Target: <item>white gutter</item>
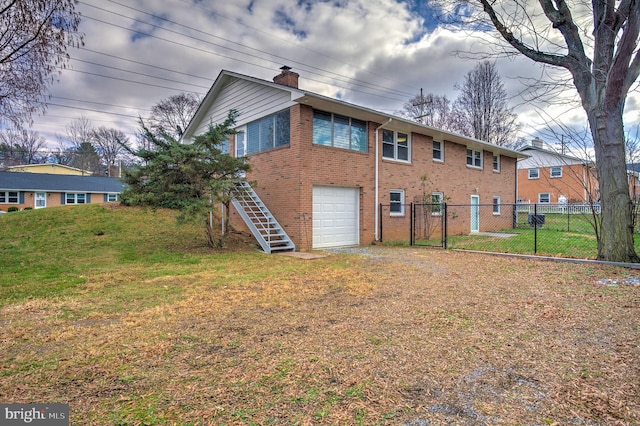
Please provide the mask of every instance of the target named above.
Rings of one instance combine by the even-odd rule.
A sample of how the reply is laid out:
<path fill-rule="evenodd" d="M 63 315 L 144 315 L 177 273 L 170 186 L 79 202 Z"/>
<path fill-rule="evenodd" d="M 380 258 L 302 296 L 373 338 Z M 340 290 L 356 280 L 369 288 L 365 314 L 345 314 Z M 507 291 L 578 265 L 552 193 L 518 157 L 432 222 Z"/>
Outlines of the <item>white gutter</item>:
<path fill-rule="evenodd" d="M 374 213 L 374 240 L 377 241 L 379 240 L 378 230 L 379 228 L 379 133 L 378 131 L 392 122 L 392 118 L 389 118 L 386 122 L 382 124 L 375 129 L 375 180 Z"/>

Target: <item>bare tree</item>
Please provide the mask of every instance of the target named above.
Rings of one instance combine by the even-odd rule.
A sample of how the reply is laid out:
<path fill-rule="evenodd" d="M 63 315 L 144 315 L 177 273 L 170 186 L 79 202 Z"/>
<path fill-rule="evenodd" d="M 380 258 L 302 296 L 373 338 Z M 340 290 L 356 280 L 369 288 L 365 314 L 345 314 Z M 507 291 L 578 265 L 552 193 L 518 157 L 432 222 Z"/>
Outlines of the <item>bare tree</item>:
<path fill-rule="evenodd" d="M 112 128 L 101 127 L 92 131 L 92 139 L 97 152 L 106 166 L 108 176 L 114 176 L 114 169 L 117 165 L 119 160 L 128 152 L 125 147 L 129 146 L 129 138 L 120 130 Z"/>
<path fill-rule="evenodd" d="M 77 0 L 3 0 L 0 5 L 0 116 L 18 126 L 25 122 L 29 122 L 34 113 L 43 112 L 46 107 L 45 98 L 48 87 L 53 82 L 58 68 L 66 66 L 68 60 L 67 51 L 68 46 L 77 46 L 82 43 L 82 36 L 77 32 L 81 14 L 75 10 Z"/>
<path fill-rule="evenodd" d="M 93 125 L 87 117 L 80 116 L 70 122 L 65 127 L 65 135 L 57 135 L 58 141 L 58 145 L 57 149 L 52 150 L 51 154 L 57 163 L 74 167 L 94 173 L 99 173 L 99 161 L 96 150 L 93 146 Z"/>
<path fill-rule="evenodd" d="M 72 121 L 65 126 L 66 130 L 66 138 L 70 144 L 74 147 L 79 147 L 82 143 L 91 142 L 93 135 L 93 125 L 89 119 L 85 116 L 81 116 L 76 119 Z"/>
<path fill-rule="evenodd" d="M 464 21 L 469 24 L 476 17 L 483 29 L 490 27 L 495 30 L 507 54 L 521 54 L 535 62 L 568 71 L 570 77 L 563 82 L 571 82 L 578 94 L 588 121 L 593 140 L 602 206 L 602 230 L 598 248 L 598 258 L 611 261 L 640 262 L 633 243 L 632 206 L 628 189 L 625 162 L 623 112 L 627 96 L 640 75 L 640 54 L 637 49 L 640 27 L 640 3 L 636 0 L 594 0 L 589 4 L 559 0 L 538 0 L 537 4 L 530 2 L 513 2 L 505 0 L 460 0 L 457 4 L 473 5 L 477 8 L 464 7 Z"/>
<path fill-rule="evenodd" d="M 200 103 L 200 99 L 196 95 L 189 93 L 182 93 L 180 94 L 171 96 L 160 101 L 152 107 L 150 116 L 148 120 L 148 125 L 154 133 L 159 134 L 163 132 L 176 139 L 179 139 L 189 123 Z"/>
<path fill-rule="evenodd" d="M 515 145 L 518 129 L 517 116 L 507 104 L 507 95 L 494 63 L 486 60 L 477 64 L 475 68 L 466 74 L 463 84 L 455 86 L 460 92 L 453 106 L 454 129 L 464 135 L 501 146 Z"/>
<path fill-rule="evenodd" d="M 0 133 L 0 151 L 2 154 L 4 167 L 23 164 L 37 164 L 43 162 L 47 156 L 43 152 L 46 143 L 45 138 L 34 131 L 23 129 L 6 129 Z"/>
<path fill-rule="evenodd" d="M 73 148 L 68 145 L 65 141 L 58 136 L 58 142 L 57 147 L 51 150 L 50 155 L 54 162 L 58 164 L 64 165 L 71 166 L 73 162 L 75 152 Z"/>
<path fill-rule="evenodd" d="M 403 107 L 397 114 L 408 119 L 413 120 L 431 127 L 446 130 L 453 130 L 451 126 L 451 101 L 444 95 L 437 95 L 430 93 L 424 95 L 421 89 L 419 94 L 412 98 L 403 105 Z"/>

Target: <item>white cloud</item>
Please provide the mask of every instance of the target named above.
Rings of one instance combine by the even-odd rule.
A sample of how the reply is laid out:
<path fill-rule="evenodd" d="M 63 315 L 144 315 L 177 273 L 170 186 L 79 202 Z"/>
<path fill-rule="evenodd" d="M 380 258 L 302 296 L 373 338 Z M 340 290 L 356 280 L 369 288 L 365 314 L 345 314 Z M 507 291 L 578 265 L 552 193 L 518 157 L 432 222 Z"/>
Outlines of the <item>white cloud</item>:
<path fill-rule="evenodd" d="M 45 135 L 50 142 L 55 142 L 55 133 L 64 134 L 64 125 L 83 114 L 99 125 L 115 127 L 131 134 L 138 128 L 136 118 L 160 100 L 184 90 L 192 90 L 204 95 L 222 68 L 270 80 L 282 65 L 290 65 L 301 75 L 300 82 L 302 88 L 392 113 L 422 88 L 426 92 L 445 94 L 452 100 L 457 96 L 454 85 L 462 82 L 465 74 L 475 66 L 477 60 L 455 52 L 476 52 L 487 46 L 468 33 L 439 28 L 429 34 L 423 30 L 424 18 L 413 14 L 405 3 L 394 0 L 340 0 L 330 1 L 242 0 L 230 2 L 194 2 L 187 0 L 146 0 L 101 2 L 97 0 L 88 0 L 79 6 L 85 18 L 80 27 L 85 34 L 85 49 L 69 51 L 72 57 L 104 66 L 75 61 L 70 62 L 75 71 L 65 70 L 52 89 L 52 104 L 63 104 L 74 108 L 50 106 L 48 115 L 36 119 L 33 129 Z M 544 114 L 581 125 L 585 122 L 580 106 L 566 101 L 551 105 L 534 101 L 520 94 L 524 91 L 523 79 L 547 78 L 546 70 L 524 57 L 496 60 L 506 91 L 513 98 L 526 135 L 535 135 L 537 129 L 545 125 Z M 638 94 L 634 93 L 627 103 L 627 129 L 640 122 L 637 112 Z M 104 67 L 124 68 L 139 75 Z M 553 78 L 571 83 L 566 76 L 558 78 L 554 73 Z M 111 78 L 88 74 L 100 74 Z"/>

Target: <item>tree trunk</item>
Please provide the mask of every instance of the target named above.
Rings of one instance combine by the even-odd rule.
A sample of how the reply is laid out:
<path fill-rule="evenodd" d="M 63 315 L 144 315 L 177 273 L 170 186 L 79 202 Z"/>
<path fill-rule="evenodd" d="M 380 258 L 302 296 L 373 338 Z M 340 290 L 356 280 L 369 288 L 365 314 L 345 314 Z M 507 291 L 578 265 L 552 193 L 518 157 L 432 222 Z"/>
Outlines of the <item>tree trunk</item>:
<path fill-rule="evenodd" d="M 598 259 L 603 260 L 621 262 L 640 262 L 640 258 L 636 254 L 634 246 L 632 212 L 632 205 L 629 190 L 626 167 L 620 165 L 625 165 L 625 152 L 621 104 L 607 110 L 603 107 L 592 109 L 588 114 L 590 126 L 594 143 L 598 178 L 602 221 L 600 236 L 598 243 Z"/>

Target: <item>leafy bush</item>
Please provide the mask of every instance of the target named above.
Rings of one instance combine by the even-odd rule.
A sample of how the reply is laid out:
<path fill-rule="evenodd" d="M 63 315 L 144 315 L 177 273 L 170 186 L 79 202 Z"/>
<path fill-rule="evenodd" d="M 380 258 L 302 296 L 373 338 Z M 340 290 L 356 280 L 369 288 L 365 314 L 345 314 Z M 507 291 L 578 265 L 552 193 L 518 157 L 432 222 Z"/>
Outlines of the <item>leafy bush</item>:
<path fill-rule="evenodd" d="M 14 212 L 19 211 L 19 208 L 15 206 L 10 206 L 7 211 L 10 212 Z"/>
<path fill-rule="evenodd" d="M 23 208 L 23 211 L 29 210 L 33 210 L 33 207 L 28 206 L 28 207 Z"/>

